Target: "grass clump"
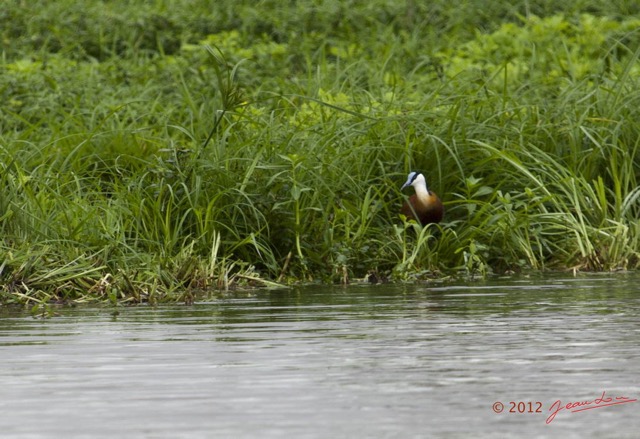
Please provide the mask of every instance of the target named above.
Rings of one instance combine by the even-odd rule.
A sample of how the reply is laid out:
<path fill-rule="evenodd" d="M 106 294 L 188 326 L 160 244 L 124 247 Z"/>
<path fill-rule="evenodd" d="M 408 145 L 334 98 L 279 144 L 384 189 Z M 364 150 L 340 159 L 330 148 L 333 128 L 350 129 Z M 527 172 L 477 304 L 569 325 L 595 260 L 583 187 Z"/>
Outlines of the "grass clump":
<path fill-rule="evenodd" d="M 458 7 L 441 2 L 340 2 L 252 3 L 168 1 L 146 6 L 117 1 L 80 8 L 61 0 L 34 9 L 14 0 L 0 15 L 0 37 L 6 44 L 1 63 L 0 96 L 4 102 L 0 124 L 0 302 L 36 305 L 96 300 L 137 302 L 190 301 L 206 290 L 306 281 L 345 282 L 358 278 L 401 280 L 546 269 L 601 270 L 636 269 L 640 263 L 639 188 L 640 12 L 634 3 L 574 2 L 563 7 L 542 2 L 466 2 Z M 399 188 L 409 170 L 420 169 L 447 205 L 445 223 L 422 228 L 403 222 L 397 213 L 403 198 Z M 65 21 L 51 24 L 63 9 Z"/>

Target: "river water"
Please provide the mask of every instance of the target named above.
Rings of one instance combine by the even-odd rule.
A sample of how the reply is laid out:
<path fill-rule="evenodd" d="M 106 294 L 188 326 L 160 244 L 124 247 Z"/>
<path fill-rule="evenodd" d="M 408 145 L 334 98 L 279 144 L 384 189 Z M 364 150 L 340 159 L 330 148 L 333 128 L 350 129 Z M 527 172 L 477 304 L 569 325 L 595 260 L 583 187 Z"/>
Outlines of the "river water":
<path fill-rule="evenodd" d="M 52 318 L 38 319 L 23 312 L 0 310 L 0 437 L 5 438 L 74 438 L 78 437 L 177 438 L 484 438 L 560 437 L 639 438 L 640 432 L 640 394 L 640 276 L 628 274 L 577 277 L 515 278 L 467 283 L 292 288 L 228 294 L 191 305 L 119 307 L 117 315 L 111 307 L 60 307 Z"/>

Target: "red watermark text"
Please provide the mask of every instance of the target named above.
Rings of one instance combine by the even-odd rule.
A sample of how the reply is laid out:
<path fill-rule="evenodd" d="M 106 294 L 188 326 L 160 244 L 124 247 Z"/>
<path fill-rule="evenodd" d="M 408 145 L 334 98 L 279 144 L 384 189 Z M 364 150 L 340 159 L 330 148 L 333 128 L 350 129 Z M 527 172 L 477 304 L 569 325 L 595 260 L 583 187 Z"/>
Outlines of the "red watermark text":
<path fill-rule="evenodd" d="M 608 396 L 604 390 L 599 397 L 592 399 L 569 402 L 564 403 L 559 399 L 552 403 L 547 411 L 549 414 L 546 419 L 546 424 L 551 424 L 559 413 L 564 412 L 573 413 L 586 411 L 595 409 L 620 405 L 630 403 L 637 402 L 638 399 L 625 396 Z M 543 409 L 544 405 L 539 401 L 511 401 L 504 403 L 498 401 L 493 404 L 492 408 L 495 413 L 505 413 L 523 414 L 544 413 Z"/>
<path fill-rule="evenodd" d="M 572 413 L 606 407 L 628 403 L 637 402 L 637 399 L 633 399 L 625 396 L 617 396 L 613 397 L 607 396 L 605 391 L 603 391 L 601 396 L 592 400 L 587 400 L 574 402 L 570 402 L 563 404 L 560 400 L 556 400 L 549 409 L 550 414 L 546 420 L 546 424 L 550 424 L 555 418 L 557 414 L 563 411 L 568 411 Z"/>

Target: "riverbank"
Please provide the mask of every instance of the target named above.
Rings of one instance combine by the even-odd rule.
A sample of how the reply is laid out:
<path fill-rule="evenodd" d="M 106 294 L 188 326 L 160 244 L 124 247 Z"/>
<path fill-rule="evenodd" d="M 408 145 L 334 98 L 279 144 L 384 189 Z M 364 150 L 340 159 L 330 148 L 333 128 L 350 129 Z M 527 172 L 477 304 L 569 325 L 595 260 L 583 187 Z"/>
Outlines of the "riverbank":
<path fill-rule="evenodd" d="M 3 110 L 0 134 L 0 233 L 0 302 L 30 304 L 91 301 L 138 302 L 190 301 L 203 290 L 305 282 L 348 282 L 358 279 L 401 281 L 539 270 L 635 270 L 640 264 L 640 157 L 640 13 L 636 6 L 586 2 L 551 7 L 539 1 L 513 7 L 509 2 L 469 2 L 457 7 L 438 0 L 427 6 L 383 0 L 364 2 L 297 2 L 286 7 L 277 2 L 216 2 L 215 6 L 177 0 L 142 6 L 119 1 L 83 7 L 67 1 L 28 3 L 12 0 L 0 17 L 3 52 L 0 81 Z M 410 170 L 421 169 L 446 206 L 444 223 L 423 229 L 404 222 L 397 213 L 405 195 L 399 189 Z"/>

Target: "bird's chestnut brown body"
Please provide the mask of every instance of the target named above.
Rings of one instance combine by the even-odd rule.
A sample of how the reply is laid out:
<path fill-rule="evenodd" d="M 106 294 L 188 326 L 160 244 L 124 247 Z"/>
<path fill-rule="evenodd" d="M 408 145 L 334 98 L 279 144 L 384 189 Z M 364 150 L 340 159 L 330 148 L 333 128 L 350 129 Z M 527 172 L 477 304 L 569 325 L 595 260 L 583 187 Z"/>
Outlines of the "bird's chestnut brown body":
<path fill-rule="evenodd" d="M 442 221 L 444 213 L 443 205 L 440 199 L 434 192 L 430 192 L 427 200 L 420 199 L 415 194 L 410 197 L 408 202 L 404 203 L 401 209 L 401 213 L 407 217 L 407 219 L 413 219 L 420 222 L 423 226 L 432 223 L 438 223 Z"/>
<path fill-rule="evenodd" d="M 424 226 L 428 224 L 441 222 L 444 215 L 444 207 L 438 196 L 427 188 L 426 182 L 424 177 L 421 173 L 411 172 L 408 177 L 407 181 L 401 188 L 411 185 L 415 190 L 415 194 L 410 197 L 408 201 L 403 204 L 400 213 L 404 215 L 409 219 L 414 219 Z"/>

